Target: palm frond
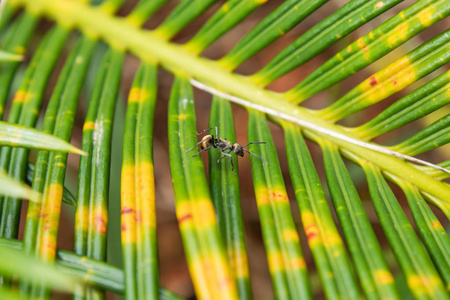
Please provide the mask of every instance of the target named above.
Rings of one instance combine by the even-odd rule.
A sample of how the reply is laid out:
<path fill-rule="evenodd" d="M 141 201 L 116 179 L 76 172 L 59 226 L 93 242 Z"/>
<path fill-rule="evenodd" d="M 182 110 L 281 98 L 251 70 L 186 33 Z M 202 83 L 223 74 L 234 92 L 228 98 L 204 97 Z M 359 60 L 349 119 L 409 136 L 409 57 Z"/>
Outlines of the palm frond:
<path fill-rule="evenodd" d="M 290 0 L 284 1 L 228 0 L 139 1 L 125 18 L 115 14 L 127 2 L 120 0 L 108 0 L 96 6 L 85 1 L 11 0 L 4 8 L 0 29 L 7 28 L 2 40 L 3 50 L 22 55 L 42 16 L 57 23 L 42 37 L 17 89 L 11 84 L 21 63 L 10 61 L 0 64 L 0 109 L 2 116 L 9 93 L 15 93 L 6 121 L 35 128 L 40 110 L 45 111 L 43 130 L 68 142 L 74 134 L 75 114 L 87 73 L 96 75 L 83 126 L 82 150 L 90 155 L 80 158 L 77 186 L 74 253 L 57 251 L 57 234 L 60 227 L 61 205 L 64 200 L 67 153 L 38 151 L 31 188 L 44 196 L 42 203 L 29 203 L 23 243 L 24 251 L 48 261 L 57 260 L 62 270 L 87 278 L 88 287 L 77 284 L 76 298 L 104 298 L 104 289 L 124 294 L 127 299 L 161 298 L 176 299 L 175 295 L 161 288 L 157 247 L 156 218 L 158 180 L 154 157 L 164 148 L 153 151 L 156 133 L 167 132 L 169 161 L 174 194 L 176 217 L 194 290 L 198 298 L 246 299 L 265 296 L 257 288 L 251 289 L 253 257 L 244 233 L 248 222 L 244 208 L 249 199 L 256 204 L 270 278 L 276 298 L 310 299 L 322 293 L 328 298 L 401 298 L 405 287 L 415 298 L 440 299 L 448 298 L 450 262 L 449 237 L 445 231 L 450 213 L 450 187 L 446 181 L 450 159 L 444 155 L 428 163 L 433 149 L 440 149 L 449 142 L 447 105 L 449 97 L 449 29 L 439 27 L 450 13 L 448 0 L 421 0 L 396 7 L 400 0 L 351 0 L 323 18 L 320 11 L 332 4 L 322 0 Z M 119 210 L 111 204 L 120 198 L 111 194 L 110 177 L 119 176 L 110 170 L 115 104 L 120 95 L 121 76 L 136 72 L 129 95 L 122 150 L 121 222 L 108 208 Z M 17 241 L 21 202 L 5 196 L 1 201 L 0 244 L 21 248 Z M 2 147 L 0 154 L 0 167 L 18 180 L 25 180 L 30 148 L 37 145 L 21 142 L 21 148 Z M 107 226 L 120 223 L 123 255 L 123 272 L 106 263 Z M 168 131 L 156 123 L 161 94 L 156 87 L 168 85 L 156 68 L 161 67 L 174 76 L 168 108 Z M 202 110 L 198 122 L 205 125 L 201 138 L 196 133 L 196 87 L 213 95 L 209 126 L 206 121 L 209 110 Z M 64 46 L 70 49 L 47 107 L 43 109 L 44 94 Z M 19 276 L 21 295 L 39 298 L 50 297 L 48 288 Z M 251 183 L 245 177 L 249 170 L 240 169 L 238 157 L 245 152 L 250 157 L 254 196 L 240 196 Z M 236 144 L 245 123 L 228 101 L 244 106 L 248 115 L 247 143 Z M 91 59 L 102 40 L 108 46 L 99 65 Z M 141 67 L 125 72 L 128 62 L 126 51 L 139 59 Z M 392 251 L 406 283 L 402 284 L 386 253 Z M 275 93 L 270 87 L 287 78 L 292 89 Z M 200 153 L 209 150 L 209 185 Z M 151 30 L 142 29 L 146 22 L 160 19 L 160 11 L 165 17 Z M 406 51 L 403 45 L 422 37 L 416 49 Z M 439 111 L 441 115 L 424 125 L 417 122 Z M 329 88 L 343 84 L 347 93 L 333 94 Z M 269 127 L 269 121 L 282 129 L 285 141 Z M 317 274 L 324 290 L 316 290 L 312 274 Z M 311 261 L 301 241 L 304 235 L 312 254 Z M 438 26 L 434 36 L 421 34 L 425 29 Z M 221 46 L 219 60 L 206 58 Z M 234 33 L 240 40 L 232 47 L 228 40 Z M 289 195 L 296 197 L 300 219 L 292 202 Z M 71 30 L 82 32 L 73 44 Z M 353 167 L 366 176 L 351 177 Z M 417 231 L 405 214 L 410 209 Z M 321 19 L 305 29 L 314 15 Z M 387 133 L 396 138 L 389 144 L 385 142 Z M 267 53 L 269 47 L 280 49 L 278 54 Z M 290 75 L 299 70 L 305 71 L 300 78 Z M 367 180 L 368 192 L 357 182 Z M 412 128 L 405 137 L 394 134 Z M 241 26 L 253 24 L 243 35 Z M 309 147 L 304 137 L 318 145 Z M 257 64 L 253 71 L 240 71 Z M 315 102 L 327 97 L 326 105 Z M 393 17 L 379 19 L 394 11 Z M 372 64 L 382 60 L 382 68 Z M 89 266 L 79 256 L 86 256 Z M 394 49 L 401 54 L 390 56 Z M 323 164 L 315 158 L 322 155 Z"/>

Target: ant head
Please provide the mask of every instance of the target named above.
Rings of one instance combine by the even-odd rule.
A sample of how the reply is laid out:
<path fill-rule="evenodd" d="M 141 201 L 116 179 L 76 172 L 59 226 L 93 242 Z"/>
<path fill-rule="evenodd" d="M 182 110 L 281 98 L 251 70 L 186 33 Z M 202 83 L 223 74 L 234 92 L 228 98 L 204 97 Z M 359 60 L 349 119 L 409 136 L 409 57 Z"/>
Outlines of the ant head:
<path fill-rule="evenodd" d="M 243 157 L 244 155 L 244 150 L 242 146 L 240 144 L 236 143 L 233 146 L 233 152 L 237 155 Z"/>

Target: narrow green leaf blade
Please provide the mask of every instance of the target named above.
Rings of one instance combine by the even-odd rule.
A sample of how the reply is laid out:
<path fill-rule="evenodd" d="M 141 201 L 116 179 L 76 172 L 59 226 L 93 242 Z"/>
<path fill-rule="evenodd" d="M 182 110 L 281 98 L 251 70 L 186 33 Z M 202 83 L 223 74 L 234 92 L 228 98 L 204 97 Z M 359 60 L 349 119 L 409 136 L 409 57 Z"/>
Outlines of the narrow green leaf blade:
<path fill-rule="evenodd" d="M 156 230 L 155 183 L 153 168 L 153 122 L 156 100 L 156 65 L 145 63 L 138 69 L 128 99 L 123 146 L 123 152 L 121 184 L 121 236 L 126 287 L 125 294 L 127 299 L 156 299 L 158 295 L 159 280 Z"/>
<path fill-rule="evenodd" d="M 37 192 L 32 190 L 30 187 L 25 184 L 18 181 L 14 178 L 10 176 L 2 170 L 0 170 L 0 195 L 4 196 L 8 196 L 14 199 L 18 199 L 22 198 L 29 199 L 32 201 L 38 202 L 41 201 L 41 194 Z"/>
<path fill-rule="evenodd" d="M 237 290 L 221 239 L 213 204 L 211 200 L 202 161 L 199 155 L 192 157 L 196 153 L 188 150 L 196 150 L 197 138 L 196 140 L 195 111 L 192 87 L 187 78 L 177 76 L 173 85 L 171 97 L 169 103 L 169 145 L 170 165 L 175 196 L 177 217 L 186 253 L 189 268 L 198 298 L 237 299 Z"/>
<path fill-rule="evenodd" d="M 248 142 L 265 142 L 265 144 L 250 145 L 249 151 L 255 154 L 250 156 L 255 193 L 261 222 L 262 231 L 268 262 L 276 297 L 280 299 L 311 299 L 311 293 L 307 275 L 306 266 L 301 249 L 299 236 L 294 223 L 275 146 L 264 114 L 256 111 L 249 111 L 248 136 Z"/>
<path fill-rule="evenodd" d="M 373 0 L 354 0 L 349 2 L 330 16 L 309 30 L 282 51 L 262 69 L 251 78 L 256 83 L 264 86 L 304 63 L 367 22 L 381 14 L 397 4 L 404 0 L 389 0 L 385 1 Z M 304 1 L 299 3 L 302 11 L 294 11 L 292 16 L 300 15 L 309 9 L 325 2 L 316 0 L 314 1 Z"/>
<path fill-rule="evenodd" d="M 172 12 L 165 20 L 155 31 L 156 34 L 166 39 L 170 39 L 188 24 L 202 13 L 218 0 L 182 0 L 176 7 Z"/>
<path fill-rule="evenodd" d="M 362 138 L 370 139 L 383 134 L 410 123 L 450 103 L 450 93 L 448 92 L 450 88 L 450 71 L 448 71 L 432 80 L 405 97 L 397 101 L 370 121 L 358 127 L 350 130 Z"/>
<path fill-rule="evenodd" d="M 62 201 L 67 204 L 72 206 L 76 206 L 76 200 L 74 196 L 66 186 L 64 186 L 63 195 Z M 34 164 L 28 163 L 27 170 L 26 179 L 26 183 L 28 184 L 32 184 L 35 166 Z"/>
<path fill-rule="evenodd" d="M 373 204 L 381 224 L 390 244 L 406 278 L 408 286 L 415 297 L 425 299 L 447 299 L 448 295 L 443 283 L 426 251 L 415 233 L 402 208 L 399 204 L 392 191 L 376 166 L 363 160 L 358 161 L 362 166 L 366 174 L 368 181 Z"/>
<path fill-rule="evenodd" d="M 447 17 L 450 13 L 450 7 L 446 0 L 420 0 L 381 25 L 366 35 L 360 38 L 318 68 L 294 88 L 286 93 L 285 96 L 292 101 L 299 103 L 308 98 L 355 73 L 391 51 L 431 25 Z"/>
<path fill-rule="evenodd" d="M 319 140 L 322 149 L 324 153 L 324 161 L 328 185 L 333 201 L 336 212 L 338 216 L 359 277 L 366 295 L 367 299 L 378 299 L 382 298 L 391 299 L 399 299 L 400 297 L 395 285 L 394 278 L 388 267 L 381 249 L 356 189 L 341 157 L 337 148 L 332 144 L 323 140 Z"/>
<path fill-rule="evenodd" d="M 423 198 L 419 191 L 413 185 L 406 181 L 394 177 L 394 181 L 402 188 L 406 195 L 412 214 L 420 235 L 424 243 L 444 281 L 447 288 L 450 287 L 450 238 L 440 222 Z"/>
<path fill-rule="evenodd" d="M 0 245 L 0 251 L 3 255 L 0 255 L 0 273 L 8 276 L 17 275 L 21 278 L 38 284 L 43 284 L 48 287 L 61 291 L 74 292 L 76 284 L 82 284 L 79 279 L 72 275 L 65 274 L 58 270 L 54 264 L 46 263 L 42 261 L 36 260 L 36 258 L 29 256 L 20 251 L 10 249 L 10 248 Z"/>
<path fill-rule="evenodd" d="M 53 135 L 35 129 L 15 124 L 0 121 L 0 145 L 15 147 L 21 147 L 35 149 L 52 151 L 69 152 L 83 155 L 87 155 L 86 153 L 67 142 Z"/>
<path fill-rule="evenodd" d="M 450 140 L 450 115 L 446 115 L 428 126 L 410 138 L 403 142 L 391 148 L 394 150 L 411 156 L 413 156 L 422 153 L 441 146 L 447 144 Z"/>
<path fill-rule="evenodd" d="M 133 10 L 127 17 L 127 21 L 138 26 L 142 24 L 164 4 L 168 0 L 143 0 L 138 2 L 136 6 Z"/>
<path fill-rule="evenodd" d="M 16 61 L 22 61 L 23 59 L 23 55 L 16 54 L 8 52 L 1 50 L 0 51 L 0 64 L 1 62 Z"/>
<path fill-rule="evenodd" d="M 239 293 L 239 299 L 251 299 L 252 292 L 251 291 L 249 271 L 247 252 L 241 208 L 240 190 L 239 183 L 238 157 L 231 152 L 232 157 L 226 157 L 218 162 L 222 155 L 221 151 L 214 149 L 209 150 L 209 183 L 212 201 L 213 201 L 221 234 L 227 250 L 232 272 L 235 278 Z M 226 100 L 215 96 L 213 99 L 210 118 L 210 127 L 218 126 L 218 137 L 226 139 L 234 144 L 236 137 L 233 118 L 230 103 Z M 234 175 L 232 169 L 232 164 L 234 167 Z M 209 132 L 215 134 L 213 130 Z"/>
<path fill-rule="evenodd" d="M 232 28 L 253 11 L 268 0 L 229 0 L 217 11 L 199 31 L 186 45 L 187 48 L 194 53 L 200 53 L 207 47 Z"/>
<path fill-rule="evenodd" d="M 241 40 L 225 57 L 221 59 L 220 63 L 224 68 L 232 70 L 275 40 L 282 36 L 309 15 L 322 5 L 329 0 L 287 0 L 278 7 L 268 16 L 260 22 L 245 36 Z"/>
<path fill-rule="evenodd" d="M 450 61 L 450 29 L 441 34 L 422 45 L 375 74 L 371 76 L 358 85 L 345 95 L 331 105 L 324 109 L 319 111 L 319 115 L 328 120 L 332 121 L 336 121 L 377 103 L 410 85 L 416 81 L 436 70 L 445 64 Z"/>

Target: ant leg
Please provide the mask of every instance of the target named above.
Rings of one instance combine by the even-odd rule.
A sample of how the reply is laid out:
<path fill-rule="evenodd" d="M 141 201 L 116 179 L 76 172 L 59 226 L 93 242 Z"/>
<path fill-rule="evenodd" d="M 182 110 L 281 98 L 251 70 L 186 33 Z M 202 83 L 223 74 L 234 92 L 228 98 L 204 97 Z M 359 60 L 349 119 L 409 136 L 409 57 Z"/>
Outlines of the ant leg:
<path fill-rule="evenodd" d="M 186 150 L 186 154 L 187 153 L 193 150 L 199 146 L 197 145 L 199 145 L 204 141 L 202 140 L 200 141 L 192 148 L 188 150 Z"/>
<path fill-rule="evenodd" d="M 251 152 L 246 149 L 242 149 L 251 155 L 255 156 L 259 158 L 264 162 L 262 163 L 266 162 L 264 163 L 268 164 L 267 160 L 260 156 Z"/>
<path fill-rule="evenodd" d="M 252 142 L 248 143 L 241 147 L 243 147 L 243 148 L 251 144 L 266 144 L 266 142 Z"/>
<path fill-rule="evenodd" d="M 202 149 L 197 153 L 192 156 L 193 157 L 194 157 L 205 151 L 209 150 L 213 145 L 211 145 L 207 147 L 203 149 Z M 192 149 L 188 151 L 194 150 Z"/>
<path fill-rule="evenodd" d="M 223 156 L 218 159 L 217 163 L 219 163 L 221 159 L 225 158 L 226 156 L 231 157 L 233 156 L 229 153 L 233 150 L 229 150 L 228 152 L 224 152 L 220 151 L 221 154 L 222 152 Z"/>
<path fill-rule="evenodd" d="M 199 133 L 197 131 L 197 135 L 199 135 L 205 132 L 207 132 L 212 129 L 215 129 L 216 136 L 217 138 L 217 134 L 218 130 L 216 125 L 215 127 L 208 128 L 204 130 Z"/>
<path fill-rule="evenodd" d="M 218 159 L 217 163 L 219 163 L 221 159 L 225 158 L 226 156 L 230 157 L 230 160 L 232 169 L 232 173 L 235 175 L 237 174 L 234 171 L 234 167 L 233 158 L 231 154 L 229 153 L 233 150 L 229 150 L 228 152 L 222 152 L 222 151 L 220 152 L 224 155 Z"/>

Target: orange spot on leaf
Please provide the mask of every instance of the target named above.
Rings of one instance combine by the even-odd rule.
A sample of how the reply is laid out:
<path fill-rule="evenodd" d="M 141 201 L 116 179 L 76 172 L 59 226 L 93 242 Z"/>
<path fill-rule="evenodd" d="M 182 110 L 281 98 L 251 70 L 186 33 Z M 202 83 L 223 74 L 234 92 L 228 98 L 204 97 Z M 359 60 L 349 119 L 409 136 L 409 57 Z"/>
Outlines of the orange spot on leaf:
<path fill-rule="evenodd" d="M 121 212 L 121 214 L 126 214 L 133 213 L 134 211 L 133 209 L 128 207 L 124 206 Z"/>
<path fill-rule="evenodd" d="M 179 222 L 180 224 L 192 218 L 192 214 L 188 213 L 189 214 L 186 214 L 182 216 L 179 218 Z"/>
<path fill-rule="evenodd" d="M 314 239 L 318 237 L 319 233 L 318 228 L 316 224 L 310 224 L 304 228 L 308 241 L 312 242 Z"/>
<path fill-rule="evenodd" d="M 101 234 L 106 234 L 107 229 L 106 227 L 106 223 L 102 216 L 98 216 L 94 218 L 95 226 L 94 224 L 95 231 L 96 231 Z"/>
<path fill-rule="evenodd" d="M 373 76 L 371 76 L 369 80 L 369 82 L 371 86 L 375 86 L 377 83 L 377 81 L 375 77 Z"/>

